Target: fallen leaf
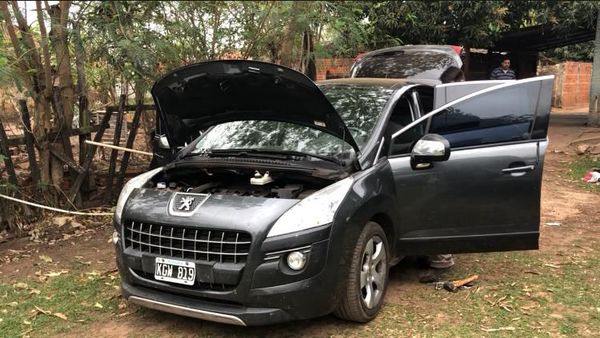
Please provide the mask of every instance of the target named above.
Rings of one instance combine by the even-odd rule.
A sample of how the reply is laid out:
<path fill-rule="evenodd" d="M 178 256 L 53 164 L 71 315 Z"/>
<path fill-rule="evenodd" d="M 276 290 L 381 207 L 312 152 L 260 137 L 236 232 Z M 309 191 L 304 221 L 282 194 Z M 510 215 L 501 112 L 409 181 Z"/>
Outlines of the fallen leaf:
<path fill-rule="evenodd" d="M 67 319 L 68 321 L 68 319 L 66 315 L 62 313 L 56 312 L 57 313 L 52 313 L 53 316 L 57 317 L 66 321 Z"/>
<path fill-rule="evenodd" d="M 481 329 L 485 332 L 489 332 L 506 331 L 514 331 L 516 330 L 515 327 L 509 326 L 508 327 L 492 328 L 483 328 Z"/>
<path fill-rule="evenodd" d="M 53 221 L 53 224 L 59 227 L 60 227 L 64 226 L 67 222 L 71 220 L 71 217 L 61 216 L 57 216 L 59 217 L 54 217 L 52 221 Z"/>
<path fill-rule="evenodd" d="M 25 283 L 19 282 L 13 285 L 13 287 L 20 289 L 27 289 L 28 287 L 29 286 Z"/>
<path fill-rule="evenodd" d="M 51 314 L 51 311 L 45 310 L 37 306 L 34 306 L 35 310 L 36 310 L 41 313 L 48 315 Z"/>
<path fill-rule="evenodd" d="M 103 309 L 103 305 L 97 302 L 97 303 L 94 304 L 94 307 L 101 309 Z"/>
<path fill-rule="evenodd" d="M 560 266 L 553 264 L 552 264 L 547 263 L 543 265 L 545 266 L 556 269 L 560 269 Z"/>
<path fill-rule="evenodd" d="M 40 290 L 33 288 L 31 288 L 29 293 L 32 294 L 38 295 L 42 292 Z"/>
<path fill-rule="evenodd" d="M 39 258 L 43 261 L 47 263 L 51 263 L 53 261 L 52 258 L 46 255 L 40 255 Z"/>
<path fill-rule="evenodd" d="M 55 277 L 59 276 L 63 274 L 66 274 L 70 271 L 66 270 L 60 270 L 62 271 L 54 272 L 50 272 L 45 274 L 45 276 L 50 277 Z"/>
<path fill-rule="evenodd" d="M 23 323 L 27 325 L 31 325 L 31 322 L 27 320 L 24 320 Z"/>
<path fill-rule="evenodd" d="M 71 223 L 71 227 L 74 228 L 83 228 L 83 225 L 82 224 L 75 221 L 72 221 Z"/>

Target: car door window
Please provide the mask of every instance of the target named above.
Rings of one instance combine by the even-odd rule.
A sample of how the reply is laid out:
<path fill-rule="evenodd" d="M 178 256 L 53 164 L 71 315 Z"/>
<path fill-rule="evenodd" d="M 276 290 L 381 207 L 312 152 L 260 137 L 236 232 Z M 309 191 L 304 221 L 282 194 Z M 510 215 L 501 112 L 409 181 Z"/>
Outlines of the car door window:
<path fill-rule="evenodd" d="M 411 123 L 418 117 L 418 111 L 415 105 L 414 97 L 408 93 L 398 100 L 388 123 L 387 134 L 391 136 L 392 135 Z M 424 127 L 413 127 L 410 131 L 403 133 L 402 136 L 394 138 L 390 147 L 390 155 L 395 155 L 407 153 L 409 152 L 413 142 L 423 135 Z"/>
<path fill-rule="evenodd" d="M 529 98 L 538 96 L 539 88 L 539 83 L 532 82 L 517 87 L 513 86 L 496 90 L 448 107 L 432 117 L 428 132 L 442 135 L 448 139 L 452 148 L 474 146 L 496 143 L 526 140 L 530 138 L 536 107 L 537 101 Z"/>
<path fill-rule="evenodd" d="M 534 123 L 537 101 L 530 98 L 539 96 L 541 82 L 531 81 L 501 88 L 474 96 L 466 100 L 460 101 L 434 113 L 430 116 L 405 131 L 393 135 L 390 148 L 390 156 L 406 155 L 410 153 L 413 144 L 420 138 L 428 133 L 434 133 L 442 135 L 449 141 L 452 148 L 469 147 L 490 144 L 530 140 Z"/>
<path fill-rule="evenodd" d="M 414 90 L 418 95 L 418 97 L 422 115 L 431 112 L 434 108 L 434 89 L 430 87 L 419 87 Z"/>

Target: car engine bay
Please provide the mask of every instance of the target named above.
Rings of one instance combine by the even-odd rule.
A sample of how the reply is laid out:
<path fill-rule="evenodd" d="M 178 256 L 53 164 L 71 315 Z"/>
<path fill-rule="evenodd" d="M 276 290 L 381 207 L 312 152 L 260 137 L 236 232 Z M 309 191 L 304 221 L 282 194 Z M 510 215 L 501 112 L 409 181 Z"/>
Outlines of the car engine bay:
<path fill-rule="evenodd" d="M 160 190 L 166 189 L 175 192 L 201 193 L 219 195 L 248 196 L 266 198 L 297 199 L 302 199 L 330 184 L 335 181 L 301 174 L 282 171 L 273 171 L 245 169 L 222 169 L 218 168 L 204 169 L 181 168 L 161 172 L 148 182 L 147 188 L 152 188 Z"/>

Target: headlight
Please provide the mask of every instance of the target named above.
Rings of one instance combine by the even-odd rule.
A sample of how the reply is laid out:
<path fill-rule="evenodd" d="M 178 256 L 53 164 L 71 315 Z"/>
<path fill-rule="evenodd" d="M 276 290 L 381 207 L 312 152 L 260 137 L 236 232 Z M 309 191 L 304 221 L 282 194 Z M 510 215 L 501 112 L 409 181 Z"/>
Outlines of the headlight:
<path fill-rule="evenodd" d="M 132 191 L 137 188 L 141 188 L 151 177 L 155 175 L 162 170 L 162 166 L 161 168 L 157 168 L 137 176 L 128 181 L 123 187 L 119 196 L 116 206 L 114 218 L 117 223 L 121 222 L 122 211 L 127 200 Z"/>
<path fill-rule="evenodd" d="M 272 237 L 312 228 L 331 223 L 338 208 L 352 186 L 353 181 L 352 177 L 348 177 L 314 193 L 302 200 L 287 211 L 280 217 L 268 233 L 267 237 Z"/>

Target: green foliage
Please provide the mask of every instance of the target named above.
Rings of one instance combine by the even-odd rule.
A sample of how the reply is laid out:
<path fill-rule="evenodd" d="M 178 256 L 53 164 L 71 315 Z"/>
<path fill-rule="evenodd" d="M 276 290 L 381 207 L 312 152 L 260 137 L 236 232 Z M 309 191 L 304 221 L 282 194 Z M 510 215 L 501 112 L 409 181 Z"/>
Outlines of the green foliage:
<path fill-rule="evenodd" d="M 569 60 L 578 61 L 586 61 L 591 62 L 593 58 L 594 52 L 594 41 L 561 47 L 543 52 L 544 56 L 553 60 L 556 62 L 560 62 Z"/>
<path fill-rule="evenodd" d="M 92 87 L 107 89 L 121 78 L 125 82 L 149 85 L 159 74 L 184 64 L 225 57 L 261 59 L 271 61 L 279 60 L 283 42 L 287 36 L 291 39 L 293 48 L 290 52 L 295 60 L 300 60 L 303 33 L 308 30 L 312 33 L 317 52 L 327 55 L 342 55 L 353 56 L 367 44 L 373 32 L 366 20 L 368 4 L 357 2 L 332 2 L 326 1 L 304 2 L 190 2 L 186 1 L 174 2 L 117 1 L 113 2 L 93 2 L 80 4 L 81 11 L 77 14 L 81 21 L 82 37 L 90 62 L 88 69 L 89 82 Z M 327 48 L 322 48 L 322 41 L 327 41 Z"/>
<path fill-rule="evenodd" d="M 11 60 L 11 55 L 9 51 L 10 42 L 6 38 L 2 38 L 2 35 L 0 35 L 0 87 L 7 87 L 13 84 L 13 80 L 16 78 L 15 73 L 16 71 Z"/>
<path fill-rule="evenodd" d="M 438 1 L 434 2 L 408 1 L 399 2 L 395 1 L 385 1 L 381 2 L 371 10 L 370 19 L 381 33 L 398 38 L 404 43 L 418 44 L 422 43 L 443 44 L 457 44 L 480 47 L 487 47 L 504 32 L 534 25 L 548 24 L 558 31 L 575 27 L 588 29 L 595 27 L 596 17 L 600 3 L 592 1 L 549 1 L 541 3 L 537 1 L 499 0 L 495 1 Z"/>
<path fill-rule="evenodd" d="M 412 44 L 446 44 L 450 43 L 476 46 L 489 45 L 507 26 L 503 19 L 508 11 L 507 7 L 500 1 L 467 2 L 459 1 L 424 2 L 409 1 L 405 2 L 387 1 L 372 11 L 372 17 L 377 27 L 387 34 L 398 37 L 403 43 Z"/>

